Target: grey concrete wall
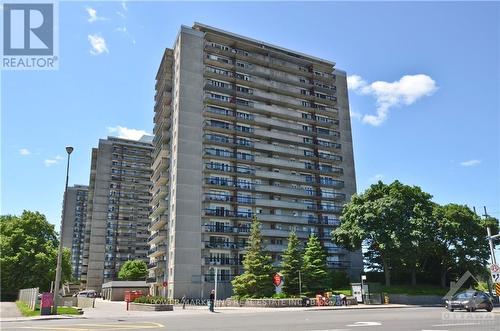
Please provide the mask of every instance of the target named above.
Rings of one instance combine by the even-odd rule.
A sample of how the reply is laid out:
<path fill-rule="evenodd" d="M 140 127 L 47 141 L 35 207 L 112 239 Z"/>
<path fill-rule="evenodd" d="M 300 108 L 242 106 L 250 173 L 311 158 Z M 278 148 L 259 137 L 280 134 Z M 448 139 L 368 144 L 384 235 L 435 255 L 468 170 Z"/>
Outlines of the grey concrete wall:
<path fill-rule="evenodd" d="M 174 106 L 173 123 L 174 133 L 172 143 L 177 145 L 173 150 L 171 169 L 172 176 L 170 198 L 173 203 L 170 207 L 170 256 L 174 258 L 169 261 L 169 268 L 173 273 L 169 275 L 169 297 L 196 297 L 200 295 L 201 287 L 201 206 L 202 188 L 200 184 L 202 180 L 202 128 L 203 119 L 202 115 L 203 103 L 203 33 L 182 27 L 180 35 L 180 55 L 180 60 L 176 56 L 174 76 L 179 78 L 179 85 L 174 101 L 178 106 Z"/>
<path fill-rule="evenodd" d="M 76 197 L 77 189 L 69 186 L 66 194 L 66 198 L 65 209 L 63 212 L 63 228 L 62 237 L 63 247 L 69 248 L 71 251 L 73 240 L 73 230 L 75 222 Z"/>
<path fill-rule="evenodd" d="M 111 170 L 111 160 L 112 144 L 104 140 L 100 140 L 97 157 L 95 185 L 93 195 L 93 208 L 91 218 L 92 223 L 90 237 L 89 262 L 87 272 L 87 289 L 92 289 L 100 292 L 103 281 L 103 275 L 106 237 L 106 223 L 108 210 L 109 181 Z"/>
<path fill-rule="evenodd" d="M 345 188 L 343 192 L 346 193 L 347 201 L 349 201 L 351 196 L 357 192 L 355 170 L 353 146 L 350 113 L 348 93 L 346 76 L 345 72 L 339 70 L 335 70 L 338 102 L 340 124 L 340 128 L 343 160 L 342 165 L 344 172 L 343 180 L 345 181 Z M 363 261 L 361 249 L 360 251 L 353 252 L 348 255 L 351 262 L 351 266 L 347 271 L 347 272 L 352 281 L 359 281 L 361 272 L 363 269 Z"/>

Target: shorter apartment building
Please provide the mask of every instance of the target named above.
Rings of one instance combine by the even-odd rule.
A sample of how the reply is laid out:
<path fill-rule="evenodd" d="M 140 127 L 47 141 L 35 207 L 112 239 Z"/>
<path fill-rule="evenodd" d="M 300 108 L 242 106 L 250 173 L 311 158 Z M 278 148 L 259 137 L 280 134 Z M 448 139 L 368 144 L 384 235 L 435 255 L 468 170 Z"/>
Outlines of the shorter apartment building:
<path fill-rule="evenodd" d="M 87 218 L 82 266 L 82 282 L 86 283 L 86 288 L 101 291 L 102 284 L 106 282 L 116 280 L 121 266 L 128 260 L 141 259 L 148 263 L 148 238 L 150 187 L 152 143 L 149 136 L 145 136 L 138 141 L 111 137 L 99 140 L 99 147 L 92 150 L 91 170 L 89 188 Z"/>
<path fill-rule="evenodd" d="M 84 185 L 75 185 L 68 188 L 66 194 L 65 210 L 63 210 L 63 223 L 62 240 L 63 246 L 71 250 L 71 258 L 72 278 L 79 280 L 81 276 L 81 265 L 83 261 L 82 254 L 83 253 L 85 224 L 87 215 L 87 206 L 88 186 Z"/>

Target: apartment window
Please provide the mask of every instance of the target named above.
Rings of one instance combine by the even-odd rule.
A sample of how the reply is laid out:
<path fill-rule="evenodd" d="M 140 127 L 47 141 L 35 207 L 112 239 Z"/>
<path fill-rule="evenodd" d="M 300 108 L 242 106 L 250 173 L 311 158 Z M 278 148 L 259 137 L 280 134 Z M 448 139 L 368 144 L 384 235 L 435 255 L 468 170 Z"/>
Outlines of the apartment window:
<path fill-rule="evenodd" d="M 241 86 L 237 86 L 236 89 L 239 92 L 250 94 L 253 94 L 253 90 L 246 87 Z"/>
<path fill-rule="evenodd" d="M 304 107 L 310 107 L 311 105 L 309 102 L 305 101 L 301 101 L 301 105 Z"/>

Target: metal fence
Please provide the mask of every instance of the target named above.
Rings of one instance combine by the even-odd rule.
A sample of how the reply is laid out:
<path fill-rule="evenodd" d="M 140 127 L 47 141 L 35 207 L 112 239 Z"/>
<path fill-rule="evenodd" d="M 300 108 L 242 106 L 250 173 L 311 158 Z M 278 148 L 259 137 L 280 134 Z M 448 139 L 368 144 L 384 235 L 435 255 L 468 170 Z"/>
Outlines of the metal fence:
<path fill-rule="evenodd" d="M 30 309 L 35 310 L 38 300 L 39 288 L 31 288 L 27 289 L 23 289 L 19 290 L 19 298 L 18 296 L 19 301 L 23 302 L 28 305 Z"/>

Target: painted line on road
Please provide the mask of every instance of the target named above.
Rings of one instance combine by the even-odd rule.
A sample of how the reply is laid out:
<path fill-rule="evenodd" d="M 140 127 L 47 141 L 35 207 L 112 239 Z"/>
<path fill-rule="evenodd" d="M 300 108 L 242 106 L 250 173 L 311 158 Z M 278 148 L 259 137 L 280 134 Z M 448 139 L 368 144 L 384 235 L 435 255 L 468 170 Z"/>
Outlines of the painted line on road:
<path fill-rule="evenodd" d="M 383 325 L 379 322 L 356 322 L 353 324 L 345 325 L 348 327 L 357 327 L 374 326 L 378 326 Z"/>
<path fill-rule="evenodd" d="M 478 325 L 481 323 L 451 323 L 449 324 L 443 324 L 431 325 L 434 327 L 440 327 L 457 326 L 465 326 Z"/>
<path fill-rule="evenodd" d="M 91 330 L 108 331 L 120 330 L 137 329 L 137 328 L 144 329 L 155 329 L 165 327 L 165 326 L 159 323 L 147 322 L 149 323 L 135 324 L 129 324 L 131 323 L 123 324 L 112 323 L 102 324 L 78 324 L 74 327 L 57 326 L 33 327 L 28 326 L 19 328 L 26 329 L 46 330 L 69 331 L 87 331 Z M 81 328 L 82 326 L 88 328 Z"/>

